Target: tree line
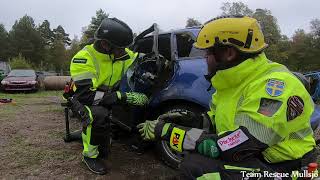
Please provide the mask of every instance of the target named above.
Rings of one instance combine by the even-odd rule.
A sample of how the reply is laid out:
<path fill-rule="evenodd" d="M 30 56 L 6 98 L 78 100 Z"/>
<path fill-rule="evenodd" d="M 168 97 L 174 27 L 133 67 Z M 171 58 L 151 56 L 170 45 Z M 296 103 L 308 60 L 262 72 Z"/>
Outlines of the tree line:
<path fill-rule="evenodd" d="M 66 33 L 63 27 L 59 24 L 56 28 L 52 28 L 49 21 L 45 20 L 37 26 L 34 21 L 34 20 L 31 16 L 25 15 L 18 20 L 16 20 L 10 31 L 6 30 L 3 24 L 0 24 L 0 61 L 9 61 L 13 69 L 14 68 L 33 68 L 37 70 L 61 72 L 62 71 L 68 71 L 71 58 L 89 41 L 93 38 L 95 30 L 96 30 L 102 20 L 109 16 L 101 9 L 96 12 L 96 17 L 92 17 L 90 24 L 86 27 L 84 27 L 82 36 L 79 40 L 76 36 L 71 40 L 68 33 Z"/>
<path fill-rule="evenodd" d="M 100 8 L 91 19 L 89 25 L 83 28 L 81 38 L 75 37 L 71 40 L 68 33 L 65 32 L 64 28 L 60 25 L 52 29 L 49 21 L 45 20 L 37 26 L 33 18 L 27 15 L 17 20 L 9 31 L 5 29 L 4 25 L 0 23 L 0 60 L 9 61 L 13 68 L 22 68 L 29 67 L 38 70 L 68 71 L 70 60 L 74 55 L 78 51 L 85 45 L 92 40 L 95 31 L 103 19 L 110 15 L 106 13 Z M 245 4 L 241 2 L 222 3 L 221 10 L 221 15 L 246 15 L 256 18 L 260 24 L 266 40 L 269 45 L 266 51 L 267 56 L 274 61 L 282 63 L 288 66 L 290 70 L 304 72 L 316 70 L 320 70 L 320 64 L 318 58 L 320 54 L 320 20 L 316 18 L 310 21 L 310 27 L 311 31 L 307 32 L 302 29 L 297 29 L 291 38 L 281 33 L 276 17 L 273 16 L 271 11 L 266 9 L 260 9 L 252 10 Z M 193 18 L 188 18 L 186 22 L 186 27 L 197 26 L 202 26 L 201 22 Z"/>
<path fill-rule="evenodd" d="M 273 16 L 271 11 L 267 9 L 260 8 L 255 10 L 250 9 L 247 5 L 241 2 L 226 2 L 228 3 L 223 3 L 220 9 L 222 10 L 221 16 L 232 15 L 244 15 L 256 18 L 259 22 L 265 37 L 266 42 L 269 46 L 266 50 L 266 54 L 269 59 L 286 65 L 290 70 L 299 72 L 318 71 L 320 70 L 320 63 L 319 59 L 320 51 L 320 20 L 316 18 L 310 20 L 310 27 L 311 31 L 307 32 L 302 29 L 297 29 L 290 39 L 287 35 L 281 34 L 280 28 L 277 21 L 277 18 Z M 189 18 L 187 21 L 186 27 L 197 26 L 201 25 L 201 22 L 193 18 Z"/>

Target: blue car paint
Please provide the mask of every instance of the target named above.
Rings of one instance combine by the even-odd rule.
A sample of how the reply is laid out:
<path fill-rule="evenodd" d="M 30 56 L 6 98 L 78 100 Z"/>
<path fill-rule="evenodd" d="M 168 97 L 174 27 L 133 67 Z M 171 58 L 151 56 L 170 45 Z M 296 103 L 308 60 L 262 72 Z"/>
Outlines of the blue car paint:
<path fill-rule="evenodd" d="M 315 91 L 312 95 L 313 100 L 316 101 L 320 101 L 320 72 L 309 72 L 311 73 L 307 73 L 303 75 L 308 78 L 317 79 L 318 81 L 316 85 L 314 86 L 316 86 Z"/>
<path fill-rule="evenodd" d="M 316 104 L 315 105 L 314 111 L 313 113 L 310 121 L 311 123 L 312 129 L 315 129 L 319 127 L 320 121 L 320 105 Z"/>
<path fill-rule="evenodd" d="M 315 91 L 312 95 L 311 93 L 312 99 L 316 102 L 320 102 L 320 72 L 309 72 L 304 74 L 305 77 L 310 78 L 317 79 L 318 81 L 316 85 Z M 319 104 L 315 104 L 315 108 L 311 118 L 311 125 L 313 129 L 317 128 L 319 126 L 320 122 L 320 106 Z"/>
<path fill-rule="evenodd" d="M 150 107 L 155 108 L 160 104 L 167 101 L 182 100 L 190 102 L 199 105 L 206 110 L 210 109 L 209 108 L 209 102 L 214 91 L 214 89 L 207 91 L 210 86 L 210 84 L 204 77 L 207 71 L 207 66 L 204 58 L 199 59 L 190 59 L 175 61 L 174 75 L 165 88 L 159 92 L 154 95 L 151 99 L 150 103 Z"/>

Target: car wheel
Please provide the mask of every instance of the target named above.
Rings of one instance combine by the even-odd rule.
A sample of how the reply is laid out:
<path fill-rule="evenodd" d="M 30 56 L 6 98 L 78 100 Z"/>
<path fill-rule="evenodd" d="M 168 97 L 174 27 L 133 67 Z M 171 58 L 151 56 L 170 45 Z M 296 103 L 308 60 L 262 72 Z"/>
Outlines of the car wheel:
<path fill-rule="evenodd" d="M 169 166 L 176 169 L 178 168 L 185 155 L 189 153 L 190 152 L 185 151 L 180 153 L 172 150 L 170 147 L 169 142 L 162 140 L 164 141 L 161 141 L 157 142 L 157 152 L 158 152 L 160 156 L 159 156 L 164 163 Z M 161 112 L 160 115 L 172 112 L 191 112 L 196 114 L 200 114 L 204 112 L 204 109 L 198 106 L 193 105 L 181 104 L 177 105 L 176 105 L 169 107 L 164 108 Z M 201 125 L 200 122 L 172 122 L 174 123 L 182 126 L 200 128 Z"/>

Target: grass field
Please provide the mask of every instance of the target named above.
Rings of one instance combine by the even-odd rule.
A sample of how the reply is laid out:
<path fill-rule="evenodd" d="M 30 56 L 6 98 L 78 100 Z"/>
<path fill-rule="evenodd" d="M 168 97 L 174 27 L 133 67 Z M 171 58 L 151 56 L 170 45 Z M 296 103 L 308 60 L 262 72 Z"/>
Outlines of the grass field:
<path fill-rule="evenodd" d="M 63 100 L 61 91 L 40 91 L 36 93 L 18 93 L 12 94 L 4 93 L 0 93 L 0 98 L 13 98 L 13 103 L 4 104 L 0 105 L 0 151 L 0 175 L 1 179 L 100 179 L 170 179 L 177 172 L 163 165 L 161 161 L 156 158 L 154 151 L 150 150 L 145 154 L 139 156 L 129 150 L 128 145 L 120 141 L 113 144 L 111 151 L 111 157 L 108 161 L 108 165 L 110 169 L 109 173 L 104 176 L 97 176 L 88 171 L 81 161 L 82 144 L 78 142 L 66 143 L 62 139 L 65 131 L 63 108 L 59 105 Z M 78 126 L 72 128 L 80 128 L 80 124 L 74 123 Z"/>

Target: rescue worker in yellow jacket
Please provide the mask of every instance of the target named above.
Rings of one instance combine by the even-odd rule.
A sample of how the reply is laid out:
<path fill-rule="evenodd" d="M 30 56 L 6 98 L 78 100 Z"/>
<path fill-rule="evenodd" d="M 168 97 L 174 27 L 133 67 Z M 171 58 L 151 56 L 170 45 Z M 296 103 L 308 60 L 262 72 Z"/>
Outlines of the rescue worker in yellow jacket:
<path fill-rule="evenodd" d="M 95 33 L 94 37 L 95 39 L 94 43 L 86 46 L 73 57 L 70 67 L 71 76 L 75 83 L 74 95 L 70 99 L 73 110 L 83 122 L 82 138 L 83 144 L 83 161 L 92 172 L 99 174 L 105 174 L 107 171 L 103 160 L 107 157 L 107 152 L 107 138 L 107 123 L 109 115 L 108 108 L 115 103 L 125 103 L 133 105 L 143 106 L 148 102 L 148 98 L 143 94 L 133 92 L 123 93 L 115 91 L 115 87 L 128 68 L 139 55 L 126 48 L 133 43 L 133 35 L 132 31 L 127 24 L 115 18 L 105 18 Z"/>
<path fill-rule="evenodd" d="M 264 40 L 264 36 L 256 19 L 244 16 L 228 16 L 213 19 L 205 24 L 200 31 L 194 46 L 205 51 L 208 68 L 208 78 L 216 90 L 213 94 L 209 112 L 204 116 L 184 112 L 161 115 L 157 120 L 145 122 L 137 125 L 144 140 L 167 140 L 172 149 L 180 152 L 184 150 L 194 152 L 185 158 L 181 165 L 181 170 L 185 179 L 240 179 L 245 178 L 248 172 L 260 173 L 261 177 L 265 176 L 264 171 L 271 173 L 276 172 L 290 173 L 294 170 L 300 170 L 301 166 L 306 164 L 314 151 L 315 143 L 310 123 L 310 118 L 314 108 L 312 99 L 302 83 L 283 65 L 268 60 L 264 52 L 267 45 Z M 204 119 L 199 117 L 210 118 L 215 132 L 207 132 L 201 129 L 182 127 L 169 122 L 175 118 L 191 118 L 195 120 Z"/>

